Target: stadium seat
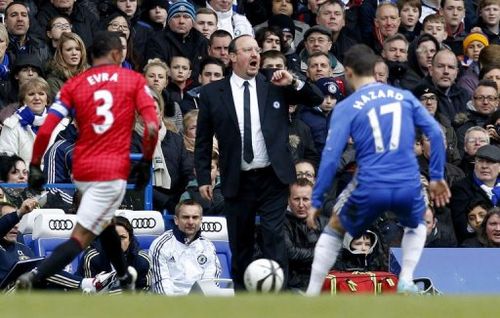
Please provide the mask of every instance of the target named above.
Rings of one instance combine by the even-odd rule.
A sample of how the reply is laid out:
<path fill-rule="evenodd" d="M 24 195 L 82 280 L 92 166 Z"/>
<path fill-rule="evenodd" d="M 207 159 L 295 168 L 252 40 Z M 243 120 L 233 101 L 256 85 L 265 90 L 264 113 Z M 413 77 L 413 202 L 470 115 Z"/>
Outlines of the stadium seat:
<path fill-rule="evenodd" d="M 25 234 L 21 237 L 23 238 L 24 245 L 28 246 L 29 248 L 33 249 L 33 241 L 32 234 Z"/>
<path fill-rule="evenodd" d="M 68 239 L 76 223 L 76 215 L 62 214 L 47 214 L 43 213 L 36 217 L 33 227 L 33 232 L 32 236 L 34 253 L 38 256 L 45 257 L 51 254 L 56 247 Z M 73 273 L 77 270 L 79 256 L 72 261 L 65 269 L 67 271 Z"/>
<path fill-rule="evenodd" d="M 155 235 L 157 236 L 163 234 L 165 230 L 164 220 L 160 212 L 156 211 L 138 210 L 118 210 L 115 214 L 117 216 L 121 216 L 127 218 L 130 222 L 134 230 L 134 234 L 137 236 L 144 235 Z"/>
<path fill-rule="evenodd" d="M 232 254 L 229 246 L 229 242 L 228 241 L 218 240 L 212 240 L 212 242 L 215 246 L 217 255 L 221 264 L 222 269 L 221 278 L 226 278 L 231 279 L 231 262 Z"/>
<path fill-rule="evenodd" d="M 172 230 L 175 224 L 174 219 L 174 215 L 171 215 L 167 213 L 166 212 L 163 216 L 165 227 L 165 231 Z"/>
<path fill-rule="evenodd" d="M 19 223 L 19 231 L 25 235 L 28 234 L 32 234 L 35 221 L 36 218 L 40 215 L 45 214 L 43 215 L 54 214 L 61 215 L 65 214 L 63 210 L 61 209 L 34 209 L 33 211 L 23 216 Z"/>
<path fill-rule="evenodd" d="M 227 222 L 225 217 L 215 216 L 205 216 L 202 220 L 201 230 L 204 237 L 212 241 L 215 240 L 228 241 L 228 237 Z"/>
<path fill-rule="evenodd" d="M 140 250 L 149 250 L 149 248 L 151 244 L 159 235 L 150 235 L 144 234 L 146 235 L 136 235 L 136 238 L 138 242 Z"/>

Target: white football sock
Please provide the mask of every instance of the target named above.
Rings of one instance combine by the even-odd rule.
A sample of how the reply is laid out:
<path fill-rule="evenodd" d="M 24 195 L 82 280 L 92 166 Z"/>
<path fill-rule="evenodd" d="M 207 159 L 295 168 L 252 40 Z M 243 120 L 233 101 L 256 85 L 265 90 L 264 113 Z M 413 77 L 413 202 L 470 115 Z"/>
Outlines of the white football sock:
<path fill-rule="evenodd" d="M 413 282 L 413 275 L 414 271 L 422 253 L 425 244 L 426 238 L 426 228 L 424 224 L 419 224 L 416 228 L 412 229 L 407 227 L 405 228 L 403 237 L 401 245 L 403 254 L 402 261 L 402 267 L 399 278 L 408 282 Z"/>
<path fill-rule="evenodd" d="M 334 264 L 337 258 L 339 252 L 342 247 L 343 237 L 341 234 L 327 225 L 317 241 L 314 252 L 314 257 L 309 284 L 306 293 L 307 296 L 316 296 L 320 294 L 325 278 L 331 268 Z"/>

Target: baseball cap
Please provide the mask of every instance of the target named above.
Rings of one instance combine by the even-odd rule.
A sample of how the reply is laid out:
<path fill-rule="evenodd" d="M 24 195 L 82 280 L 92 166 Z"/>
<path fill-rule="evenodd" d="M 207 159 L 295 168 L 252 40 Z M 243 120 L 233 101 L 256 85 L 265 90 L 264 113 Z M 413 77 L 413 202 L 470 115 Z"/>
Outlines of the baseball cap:
<path fill-rule="evenodd" d="M 288 16 L 283 14 L 279 14 L 277 15 L 273 15 L 270 19 L 269 17 L 268 24 L 270 26 L 276 26 L 280 28 L 281 28 L 282 32 L 289 32 L 291 33 L 293 38 L 295 38 L 295 26 L 293 20 Z"/>
<path fill-rule="evenodd" d="M 341 80 L 336 79 L 332 77 L 328 77 L 324 78 L 321 78 L 316 81 L 316 85 L 325 96 L 327 95 L 331 95 L 332 96 L 338 101 L 342 100 L 345 96 L 345 94 L 343 84 Z"/>
<path fill-rule="evenodd" d="M 476 154 L 476 158 L 480 158 L 488 160 L 496 163 L 500 162 L 500 148 L 496 146 L 492 145 L 484 145 L 477 150 Z"/>
<path fill-rule="evenodd" d="M 437 92 L 435 88 L 430 85 L 426 84 L 419 84 L 413 91 L 413 93 L 415 97 L 420 98 L 422 95 L 431 93 L 437 96 Z"/>

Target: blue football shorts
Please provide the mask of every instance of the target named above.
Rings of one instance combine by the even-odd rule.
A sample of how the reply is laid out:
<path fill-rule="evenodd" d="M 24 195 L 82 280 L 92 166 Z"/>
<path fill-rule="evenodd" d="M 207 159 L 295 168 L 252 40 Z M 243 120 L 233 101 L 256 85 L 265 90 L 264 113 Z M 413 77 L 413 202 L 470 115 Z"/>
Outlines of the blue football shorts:
<path fill-rule="evenodd" d="M 335 205 L 333 213 L 338 213 L 342 225 L 347 232 L 356 238 L 365 232 L 380 215 L 387 211 L 391 211 L 398 217 L 399 221 L 403 226 L 411 228 L 416 228 L 419 224 L 424 223 L 424 216 L 426 208 L 421 184 L 407 185 L 397 188 L 377 187 L 372 184 L 368 185 L 358 184 L 354 178 L 339 196 Z"/>

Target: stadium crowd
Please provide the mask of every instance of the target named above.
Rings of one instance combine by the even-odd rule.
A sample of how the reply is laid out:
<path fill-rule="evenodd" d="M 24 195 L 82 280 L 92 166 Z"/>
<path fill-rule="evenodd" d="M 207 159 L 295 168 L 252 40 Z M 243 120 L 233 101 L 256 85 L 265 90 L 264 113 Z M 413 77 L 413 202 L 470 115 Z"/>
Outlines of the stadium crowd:
<path fill-rule="evenodd" d="M 282 210 L 281 227 L 287 260 L 278 260 L 288 274 L 288 288 L 307 288 L 315 243 L 322 231 L 305 226 L 321 152 L 324 148 L 334 106 L 353 91 L 344 80 L 343 54 L 355 44 L 365 43 L 381 56 L 373 71 L 378 81 L 411 91 L 441 126 L 446 142 L 447 159 L 445 177 L 452 191 L 451 201 L 447 207 L 434 207 L 429 199 L 425 216 L 427 231 L 426 247 L 500 247 L 500 191 L 498 176 L 500 169 L 500 119 L 499 100 L 500 78 L 500 0 L 409 0 L 387 1 L 365 0 L 109 0 L 0 0 L 0 127 L 0 183 L 26 183 L 35 137 L 62 85 L 69 79 L 88 69 L 91 63 L 88 52 L 97 31 L 104 30 L 119 32 L 123 46 L 122 67 L 143 73 L 156 101 L 160 122 L 159 139 L 153 155 L 153 209 L 172 215 L 182 200 L 196 200 L 206 216 L 224 216 L 224 199 L 229 196 L 231 207 L 235 204 L 224 186 L 233 181 L 221 179 L 221 171 L 228 168 L 226 135 L 209 136 L 212 145 L 209 182 L 213 188 L 211 200 L 207 200 L 201 187 L 196 151 L 197 140 L 206 136 L 206 131 L 197 128 L 197 122 L 207 126 L 206 114 L 199 109 L 207 99 L 202 88 L 230 75 L 237 62 L 232 40 L 243 35 L 253 36 L 258 46 L 249 50 L 260 55 L 259 76 L 269 81 L 277 70 L 286 70 L 293 75 L 292 85 L 310 85 L 314 92 L 308 104 L 288 104 L 288 150 L 295 164 L 297 181 L 289 183 L 287 208 Z M 403 229 L 390 210 L 359 238 L 346 238 L 341 256 L 334 267 L 341 270 L 387 270 L 387 248 L 400 245 Z M 72 153 L 79 128 L 68 117 L 59 126 L 44 157 L 43 170 L 48 183 L 72 183 Z M 337 198 L 357 171 L 352 142 L 344 151 L 333 186 L 326 199 L 318 223 L 320 228 L 325 225 Z M 79 194 L 67 189 L 50 189 L 45 207 L 62 208 L 68 213 L 75 213 Z M 415 147 L 424 193 L 429 181 L 430 142 L 422 132 L 417 132 Z M 0 185 L 0 200 L 20 208 L 25 200 L 35 196 L 30 190 Z M 265 228 L 256 227 L 255 258 L 269 250 Z M 131 153 L 140 153 L 143 123 L 137 119 L 131 143 Z M 139 253 L 133 243 L 127 253 L 134 253 L 135 260 L 155 256 L 166 252 Z M 155 278 L 167 273 L 163 267 L 161 272 L 153 273 L 153 291 L 176 288 L 155 282 Z M 129 193 L 122 206 L 140 208 L 141 201 Z M 98 244 L 86 256 L 101 263 Z M 122 231 L 133 237 L 128 224 L 122 220 Z M 82 274 L 97 275 L 101 270 L 85 269 Z M 199 246 L 212 252 L 212 245 L 198 242 Z M 319 91 L 323 96 L 323 102 L 313 103 Z M 145 273 L 140 288 L 150 283 Z M 168 236 L 182 237 L 176 230 Z M 99 265 L 107 270 L 110 264 Z"/>

